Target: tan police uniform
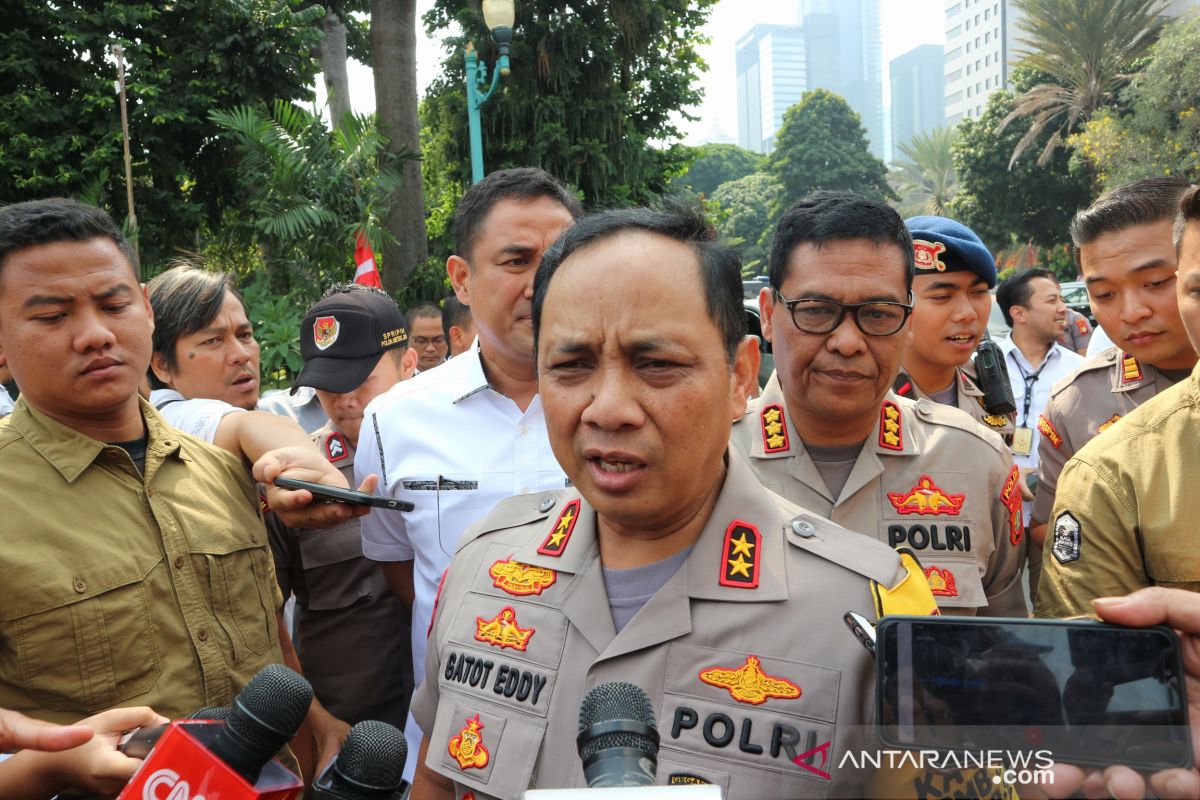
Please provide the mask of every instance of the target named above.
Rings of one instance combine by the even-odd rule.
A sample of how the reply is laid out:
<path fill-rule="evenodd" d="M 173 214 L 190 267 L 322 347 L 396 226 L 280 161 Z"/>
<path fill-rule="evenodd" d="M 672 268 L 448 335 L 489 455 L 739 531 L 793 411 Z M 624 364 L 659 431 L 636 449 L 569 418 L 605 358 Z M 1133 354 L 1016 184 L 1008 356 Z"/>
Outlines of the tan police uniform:
<path fill-rule="evenodd" d="M 978 384 L 977 370 L 972 360 L 956 368 L 957 398 L 956 406 L 989 430 L 994 431 L 1002 437 L 1005 443 L 1011 444 L 1016 425 L 1016 413 L 1001 415 L 989 414 L 984 405 L 984 393 Z M 893 386 L 897 395 L 915 400 L 924 399 L 932 399 L 918 388 L 916 384 L 902 368 Z"/>
<path fill-rule="evenodd" d="M 755 472 L 766 488 L 849 529 L 878 539 L 894 547 L 912 548 L 921 561 L 942 613 L 966 615 L 1027 616 L 1020 576 L 1025 554 L 1018 473 L 1002 440 L 959 412 L 924 398 L 914 401 L 889 393 L 881 405 L 875 429 L 867 439 L 838 498 L 834 498 L 808 452 L 788 410 L 777 374 L 773 376 L 745 416 L 734 425 L 732 444 L 748 456 Z"/>
<path fill-rule="evenodd" d="M 413 698 L 412 713 L 428 737 L 427 767 L 453 780 L 457 797 L 516 799 L 528 788 L 566 788 L 586 785 L 576 747 L 580 702 L 591 688 L 609 681 L 628 681 L 643 688 L 655 710 L 661 739 L 657 773 L 659 784 L 712 783 L 722 786 L 729 800 L 863 795 L 864 770 L 838 769 L 843 752 L 867 748 L 874 753 L 874 665 L 870 656 L 843 624 L 843 612 L 854 610 L 872 619 L 884 612 L 928 614 L 936 610 L 917 563 L 865 537 L 855 535 L 764 490 L 740 455 L 729 451 L 727 475 L 709 519 L 685 562 L 619 633 L 615 633 L 599 555 L 595 510 L 572 489 L 510 497 L 465 534 L 443 582 L 430 634 L 426 679 Z"/>
<path fill-rule="evenodd" d="M 268 527 L 279 585 L 284 595 L 295 593 L 297 600 L 296 647 L 303 670 L 320 702 L 337 718 L 351 724 L 372 718 L 403 728 L 412 687 L 409 612 L 389 589 L 379 564 L 363 558 L 359 519 L 354 519 L 327 530 L 293 529 L 283 524 L 274 514 L 268 514 Z M 354 485 L 354 446 L 328 423 L 312 435 L 322 453 Z M 401 513 L 382 509 L 372 513 Z"/>
<path fill-rule="evenodd" d="M 1085 353 L 1094 331 L 1094 327 L 1083 314 L 1068 308 L 1067 312 L 1068 316 L 1066 330 L 1059 340 L 1061 345 L 1077 353 Z"/>
<path fill-rule="evenodd" d="M 1053 387 L 1051 398 L 1037 424 L 1042 435 L 1039 446 L 1038 487 L 1030 523 L 1040 524 L 1048 521 L 1055 503 L 1059 475 L 1067 461 L 1089 441 L 1148 400 L 1175 384 L 1175 380 L 1154 367 L 1135 358 L 1115 346 L 1085 360 L 1075 373 Z"/>
<path fill-rule="evenodd" d="M 1196 533 L 1200 512 L 1200 494 L 1194 484 L 1200 464 L 1200 366 L 1189 379 L 1157 395 L 1123 418 L 1119 425 L 1085 445 L 1066 466 L 1061 475 L 1046 547 L 1036 609 L 1037 616 L 1058 618 L 1092 613 L 1091 599 L 1103 596 L 1122 595 L 1154 584 L 1200 592 L 1200 534 Z"/>
<path fill-rule="evenodd" d="M 185 716 L 204 706 L 229 705 L 239 690 L 265 665 L 282 661 L 275 619 L 281 603 L 255 489 L 243 464 L 229 454 L 171 428 L 144 399 L 140 404 L 148 435 L 143 477 L 125 450 L 91 439 L 29 407 L 22 398 L 0 432 L 0 506 L 3 510 L 3 546 L 0 551 L 0 706 L 53 722 L 68 723 L 115 706 L 149 705 L 168 718 Z"/>

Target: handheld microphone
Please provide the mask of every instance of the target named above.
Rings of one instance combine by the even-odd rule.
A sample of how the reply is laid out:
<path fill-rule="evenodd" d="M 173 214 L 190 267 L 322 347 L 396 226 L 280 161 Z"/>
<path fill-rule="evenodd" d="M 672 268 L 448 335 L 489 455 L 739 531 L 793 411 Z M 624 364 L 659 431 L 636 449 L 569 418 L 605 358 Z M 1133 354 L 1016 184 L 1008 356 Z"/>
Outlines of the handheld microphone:
<path fill-rule="evenodd" d="M 622 682 L 611 682 L 598 685 L 588 692 L 581 704 L 577 745 L 588 788 L 651 786 L 655 783 L 659 739 L 654 712 L 646 693 L 635 685 Z"/>
<path fill-rule="evenodd" d="M 363 721 L 352 727 L 338 755 L 313 784 L 313 800 L 391 800 L 397 796 L 403 785 L 403 773 L 407 755 L 407 746 L 403 734 L 392 725 L 378 721 Z"/>
<path fill-rule="evenodd" d="M 313 696 L 312 688 L 303 677 L 282 664 L 269 664 L 256 674 L 237 697 L 223 729 L 211 746 L 212 753 L 253 784 L 266 763 L 296 735 L 308 712 Z"/>

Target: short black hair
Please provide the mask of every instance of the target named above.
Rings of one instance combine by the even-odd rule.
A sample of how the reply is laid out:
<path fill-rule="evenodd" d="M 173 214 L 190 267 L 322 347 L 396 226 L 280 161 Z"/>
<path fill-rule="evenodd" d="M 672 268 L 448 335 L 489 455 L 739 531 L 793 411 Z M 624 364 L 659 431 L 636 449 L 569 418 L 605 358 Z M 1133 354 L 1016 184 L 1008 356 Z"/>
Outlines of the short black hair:
<path fill-rule="evenodd" d="M 576 251 L 628 231 L 640 231 L 660 235 L 688 245 L 696 255 L 708 311 L 720 331 L 727 361 L 732 365 L 739 345 L 747 332 L 742 293 L 740 256 L 735 250 L 719 243 L 714 229 L 699 210 L 680 205 L 672 205 L 661 208 L 635 208 L 604 211 L 586 216 L 561 235 L 544 255 L 535 277 L 532 316 L 536 352 L 543 304 L 553 275 L 565 260 Z M 656 265 L 645 265 L 647 271 L 653 270 Z"/>
<path fill-rule="evenodd" d="M 784 213 L 775 230 L 769 260 L 769 283 L 776 291 L 781 289 L 790 256 L 795 249 L 806 244 L 812 244 L 819 248 L 826 242 L 865 239 L 880 245 L 894 244 L 901 252 L 905 266 L 906 290 L 911 290 L 915 265 L 912 238 L 900 215 L 885 203 L 846 192 L 817 191 L 803 198 Z"/>
<path fill-rule="evenodd" d="M 531 167 L 522 167 L 492 172 L 481 181 L 470 187 L 458 203 L 453 216 L 452 227 L 455 254 L 470 263 L 478 234 L 492 208 L 497 203 L 506 199 L 530 200 L 542 197 L 548 197 L 562 204 L 576 220 L 582 215 L 582 206 L 578 198 L 553 176 L 541 168 Z"/>
<path fill-rule="evenodd" d="M 56 197 L 11 204 L 0 208 L 0 275 L 4 264 L 9 255 L 24 248 L 60 242 L 83 242 L 96 238 L 110 239 L 125 257 L 134 276 L 138 278 L 134 254 L 129 242 L 107 212 L 97 207 L 66 198 Z"/>
<path fill-rule="evenodd" d="M 472 318 L 469 306 L 462 303 L 455 294 L 450 294 L 443 300 L 442 317 L 443 334 L 448 342 L 450 338 L 450 328 L 456 326 L 460 328 L 465 328 Z"/>
<path fill-rule="evenodd" d="M 1121 231 L 1131 227 L 1175 219 L 1181 197 L 1190 185 L 1182 178 L 1152 178 L 1135 181 L 1112 190 L 1100 196 L 1087 208 L 1076 213 L 1069 226 L 1076 265 L 1082 267 L 1080 249 L 1105 234 Z"/>
<path fill-rule="evenodd" d="M 178 368 L 176 356 L 176 343 L 178 339 L 202 329 L 213 321 L 220 311 L 228 290 L 245 308 L 245 302 L 237 289 L 234 277 L 228 273 L 204 270 L 188 262 L 176 262 L 173 266 L 147 283 L 147 292 L 154 316 L 153 351 L 164 359 L 170 371 L 175 372 Z M 148 372 L 152 390 L 170 388 L 159 380 L 152 368 Z"/>
<path fill-rule="evenodd" d="M 996 291 L 996 301 L 1010 329 L 1013 325 L 1011 310 L 1013 306 L 1021 306 L 1027 308 L 1033 292 L 1031 282 L 1038 278 L 1046 278 L 1058 284 L 1056 275 L 1048 269 L 1040 268 L 1030 268 L 1016 273 L 1000 283 Z"/>
<path fill-rule="evenodd" d="M 1200 186 L 1191 186 L 1183 195 L 1180 200 L 1173 230 L 1174 247 L 1178 250 L 1182 242 L 1183 234 L 1189 224 L 1200 220 Z"/>
<path fill-rule="evenodd" d="M 419 318 L 430 318 L 437 317 L 440 321 L 442 317 L 442 309 L 435 303 L 428 301 L 422 301 L 411 307 L 405 313 L 406 319 L 411 323 L 412 320 Z"/>

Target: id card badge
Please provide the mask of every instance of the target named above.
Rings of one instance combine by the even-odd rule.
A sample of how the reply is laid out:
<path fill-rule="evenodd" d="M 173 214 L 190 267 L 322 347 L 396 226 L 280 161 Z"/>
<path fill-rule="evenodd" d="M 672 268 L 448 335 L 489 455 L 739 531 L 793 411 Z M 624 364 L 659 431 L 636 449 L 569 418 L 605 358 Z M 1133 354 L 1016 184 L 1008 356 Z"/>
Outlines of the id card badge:
<path fill-rule="evenodd" d="M 1025 427 L 1020 427 L 1015 430 L 1012 446 L 1012 451 L 1014 455 L 1027 456 L 1031 454 L 1032 449 L 1033 433 L 1032 429 Z"/>

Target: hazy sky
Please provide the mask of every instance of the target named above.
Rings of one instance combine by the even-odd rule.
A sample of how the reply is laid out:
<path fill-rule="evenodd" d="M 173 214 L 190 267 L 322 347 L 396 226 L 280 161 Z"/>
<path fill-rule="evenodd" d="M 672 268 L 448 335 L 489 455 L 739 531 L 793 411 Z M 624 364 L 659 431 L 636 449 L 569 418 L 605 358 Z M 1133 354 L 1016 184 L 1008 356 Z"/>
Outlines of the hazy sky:
<path fill-rule="evenodd" d="M 720 0 L 712 10 L 705 32 L 712 42 L 700 50 L 710 70 L 699 78 L 705 90 L 705 101 L 691 112 L 700 119 L 682 126 L 688 139 L 694 141 L 709 135 L 715 126 L 736 139 L 735 42 L 754 24 L 789 24 L 798 22 L 799 0 Z M 888 105 L 889 85 L 887 69 L 890 60 L 921 44 L 944 44 L 944 0 L 880 0 L 883 62 L 884 66 L 884 105 Z M 437 74 L 444 55 L 439 37 L 425 37 L 423 29 L 418 32 L 417 64 L 419 85 L 423 94 L 425 85 Z M 370 70 L 352 62 L 350 72 L 352 104 L 356 110 L 364 112 L 374 110 L 373 84 Z M 422 15 L 433 5 L 433 0 L 417 0 L 418 15 Z M 323 85 L 318 81 L 318 95 L 323 94 Z M 520 69 L 521 65 L 514 62 L 513 69 Z"/>

